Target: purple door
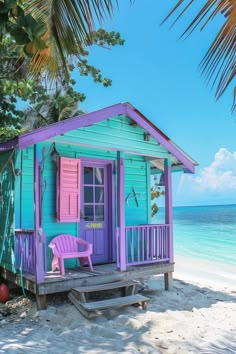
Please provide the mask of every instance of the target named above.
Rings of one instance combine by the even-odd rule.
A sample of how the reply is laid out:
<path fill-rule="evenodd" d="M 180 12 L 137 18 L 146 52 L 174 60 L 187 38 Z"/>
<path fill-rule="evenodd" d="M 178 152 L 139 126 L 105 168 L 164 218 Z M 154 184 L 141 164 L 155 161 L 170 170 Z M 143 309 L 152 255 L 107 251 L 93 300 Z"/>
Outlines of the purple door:
<path fill-rule="evenodd" d="M 92 260 L 93 264 L 109 262 L 111 259 L 111 246 L 112 224 L 111 201 L 111 182 L 112 174 L 111 165 L 106 162 L 91 160 L 86 161 L 82 161 L 81 172 L 81 209 L 80 232 L 80 237 L 93 244 L 93 251 Z"/>

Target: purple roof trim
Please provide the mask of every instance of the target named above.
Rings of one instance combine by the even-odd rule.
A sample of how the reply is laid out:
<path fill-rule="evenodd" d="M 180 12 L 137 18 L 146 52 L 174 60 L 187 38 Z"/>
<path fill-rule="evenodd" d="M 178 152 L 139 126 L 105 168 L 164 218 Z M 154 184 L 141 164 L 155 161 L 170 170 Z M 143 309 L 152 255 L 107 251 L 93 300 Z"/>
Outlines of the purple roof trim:
<path fill-rule="evenodd" d="M 194 173 L 195 169 L 195 167 L 192 161 L 188 158 L 186 156 L 182 151 L 172 144 L 171 140 L 164 134 L 154 125 L 149 121 L 136 109 L 130 105 L 127 105 L 127 116 L 131 117 L 140 126 L 144 129 L 157 140 L 163 146 L 180 161 L 181 161 L 186 168 L 191 172 Z"/>
<path fill-rule="evenodd" d="M 107 107 L 103 109 L 89 113 L 83 114 L 60 122 L 52 124 L 46 127 L 40 128 L 34 131 L 25 134 L 18 137 L 19 139 L 18 147 L 21 149 L 39 142 L 49 139 L 53 137 L 67 132 L 76 129 L 86 126 L 95 124 L 96 123 L 109 118 L 118 114 L 124 114 L 125 110 L 123 104 L 118 104 L 113 106 Z"/>
<path fill-rule="evenodd" d="M 18 146 L 18 137 L 15 138 L 10 140 L 9 140 L 4 143 L 0 143 L 0 151 L 2 151 L 12 149 Z"/>
<path fill-rule="evenodd" d="M 157 140 L 172 154 L 180 161 L 181 161 L 188 171 L 194 173 L 196 162 L 189 157 L 179 148 L 164 134 L 139 111 L 129 103 L 121 103 L 99 110 L 81 115 L 56 123 L 50 125 L 19 136 L 0 145 L 0 151 L 14 148 L 22 149 L 53 137 L 75 129 L 94 124 L 103 120 L 105 120 L 117 115 L 122 115 L 127 116 L 133 120 L 150 134 Z"/>

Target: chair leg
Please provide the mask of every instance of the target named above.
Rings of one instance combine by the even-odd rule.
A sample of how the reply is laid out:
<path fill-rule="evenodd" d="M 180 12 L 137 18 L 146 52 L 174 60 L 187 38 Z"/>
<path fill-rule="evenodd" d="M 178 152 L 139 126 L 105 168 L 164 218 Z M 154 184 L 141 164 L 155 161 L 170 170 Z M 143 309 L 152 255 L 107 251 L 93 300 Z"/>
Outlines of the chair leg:
<path fill-rule="evenodd" d="M 90 270 L 93 271 L 93 267 L 90 256 L 88 256 L 88 262 Z"/>
<path fill-rule="evenodd" d="M 58 257 L 54 256 L 52 262 L 52 269 L 53 273 L 56 269 L 60 270 L 60 267 Z"/>
<path fill-rule="evenodd" d="M 65 275 L 65 271 L 64 262 L 63 258 L 59 258 L 60 271 L 61 275 Z"/>

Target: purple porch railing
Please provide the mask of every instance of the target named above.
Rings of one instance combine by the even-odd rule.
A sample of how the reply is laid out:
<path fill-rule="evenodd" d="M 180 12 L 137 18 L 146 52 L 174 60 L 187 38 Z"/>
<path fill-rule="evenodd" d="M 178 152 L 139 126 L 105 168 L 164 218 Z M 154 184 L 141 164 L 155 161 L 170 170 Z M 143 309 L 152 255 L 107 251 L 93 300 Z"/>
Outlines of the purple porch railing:
<path fill-rule="evenodd" d="M 151 225 L 129 226 L 125 227 L 125 250 L 123 250 L 125 253 L 126 265 L 133 265 L 153 263 L 165 262 L 170 260 L 170 246 L 169 229 L 169 225 L 165 224 L 159 225 Z M 117 263 L 120 268 L 120 230 L 118 227 L 116 232 L 117 242 Z"/>
<path fill-rule="evenodd" d="M 16 266 L 16 270 L 18 270 L 22 269 L 22 271 L 34 274 L 35 272 L 35 235 L 34 230 L 26 229 L 16 229 L 15 232 L 15 246 Z"/>
<path fill-rule="evenodd" d="M 36 265 L 35 254 L 36 245 L 35 244 L 35 231 L 32 229 L 15 229 L 15 250 L 16 266 L 16 270 L 21 270 L 28 273 L 35 274 Z M 47 268 L 46 259 L 46 242 L 45 235 L 42 231 L 42 251 L 44 256 L 43 263 L 43 273 L 45 273 Z"/>

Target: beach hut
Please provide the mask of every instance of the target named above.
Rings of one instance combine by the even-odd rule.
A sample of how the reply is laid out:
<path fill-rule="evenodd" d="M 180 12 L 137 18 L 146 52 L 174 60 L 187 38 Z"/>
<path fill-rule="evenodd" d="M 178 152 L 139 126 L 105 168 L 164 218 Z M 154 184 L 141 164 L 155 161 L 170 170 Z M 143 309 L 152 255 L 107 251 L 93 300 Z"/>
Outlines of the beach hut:
<path fill-rule="evenodd" d="M 129 103 L 121 103 L 97 111 L 80 115 L 21 135 L 0 145 L 0 276 L 36 294 L 38 308 L 46 308 L 46 294 L 68 291 L 75 286 L 99 284 L 113 282 L 119 280 L 138 279 L 155 274 L 164 274 L 165 288 L 169 290 L 174 269 L 173 246 L 172 186 L 171 178 L 172 172 L 179 171 L 194 173 L 196 163 L 139 111 Z M 89 242 L 93 248 L 92 256 L 93 272 L 87 267 L 79 268 L 75 258 L 65 259 L 65 274 L 52 270 L 53 253 L 49 245 L 54 238 L 62 234 L 71 235 Z M 163 223 L 153 224 L 151 218 L 150 178 L 153 173 L 157 174 L 159 183 L 164 186 L 165 218 Z"/>

